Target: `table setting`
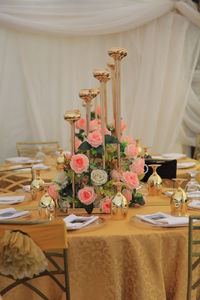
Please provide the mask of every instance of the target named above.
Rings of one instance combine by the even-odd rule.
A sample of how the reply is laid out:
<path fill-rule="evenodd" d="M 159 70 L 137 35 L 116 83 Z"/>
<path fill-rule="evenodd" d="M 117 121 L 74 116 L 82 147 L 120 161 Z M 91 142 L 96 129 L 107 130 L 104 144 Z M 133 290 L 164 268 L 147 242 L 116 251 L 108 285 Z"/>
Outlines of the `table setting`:
<path fill-rule="evenodd" d="M 174 295 L 178 295 L 176 299 L 184 299 L 186 294 L 187 270 L 186 256 L 187 250 L 188 217 L 194 211 L 200 213 L 200 185 L 195 179 L 198 174 L 198 161 L 187 161 L 186 155 L 179 153 L 168 153 L 156 155 L 151 155 L 138 139 L 134 140 L 131 136 L 124 136 L 126 125 L 121 116 L 120 71 L 120 66 L 127 53 L 127 49 L 113 47 L 108 50 L 108 54 L 114 64 L 109 64 L 111 72 L 107 69 L 95 69 L 92 74 L 98 82 L 99 88 L 80 89 L 79 96 L 84 105 L 85 116 L 81 116 L 79 109 L 66 110 L 64 118 L 71 131 L 69 140 L 70 152 L 60 150 L 57 157 L 51 166 L 51 171 L 42 161 L 25 157 L 10 158 L 6 160 L 7 165 L 2 166 L 0 172 L 6 172 L 6 168 L 13 172 L 29 170 L 30 184 L 24 184 L 19 193 L 15 192 L 5 195 L 0 194 L 0 225 L 15 224 L 27 225 L 52 222 L 59 219 L 64 220 L 66 227 L 66 235 L 69 245 L 69 268 L 72 299 L 93 299 L 95 293 L 97 299 L 120 299 L 122 294 L 128 299 L 135 299 L 146 300 L 146 296 L 151 289 L 151 299 L 173 299 Z M 163 175 L 179 183 L 183 181 L 181 170 L 187 174 L 191 169 L 196 172 L 190 172 L 191 179 L 184 189 L 181 184 L 169 190 L 163 186 Z M 113 120 L 110 125 L 108 121 L 107 88 L 110 79 L 113 93 L 112 105 Z M 172 170 L 168 177 L 165 172 L 165 168 Z M 56 295 L 57 289 L 53 286 L 53 294 Z M 47 185 L 45 179 L 51 180 Z M 164 167 L 163 173 L 158 173 Z M 173 282 L 170 278 L 177 278 Z M 92 104 L 95 110 L 91 110 Z M 155 269 L 151 268 L 154 263 Z"/>

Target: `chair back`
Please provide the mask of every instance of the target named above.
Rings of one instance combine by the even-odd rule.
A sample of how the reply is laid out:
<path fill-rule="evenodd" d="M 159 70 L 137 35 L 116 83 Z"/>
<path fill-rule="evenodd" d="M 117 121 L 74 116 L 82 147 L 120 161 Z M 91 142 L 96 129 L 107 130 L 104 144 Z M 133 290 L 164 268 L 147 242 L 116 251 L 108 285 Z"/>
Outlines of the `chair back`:
<path fill-rule="evenodd" d="M 59 142 L 57 141 L 51 141 L 49 142 L 17 142 L 16 145 L 18 156 L 33 157 L 34 157 L 40 152 L 46 155 L 56 155 L 56 151 L 60 149 Z"/>
<path fill-rule="evenodd" d="M 34 284 L 34 279 L 46 276 L 50 277 L 57 285 L 66 295 L 66 299 L 70 300 L 70 293 L 67 252 L 68 248 L 66 229 L 65 223 L 61 218 L 52 222 L 48 221 L 41 222 L 41 220 L 31 220 L 29 224 L 27 220 L 21 220 L 13 224 L 12 220 L 7 220 L 7 222 L 0 220 L 0 244 L 4 235 L 7 230 L 14 232 L 18 231 L 29 236 L 39 247 L 44 253 L 49 263 L 45 271 L 41 272 L 40 274 L 36 274 L 31 278 L 23 277 L 25 278 L 15 279 L 10 275 L 0 274 L 2 276 L 12 279 L 12 283 L 8 280 L 8 285 L 0 290 L 0 295 L 4 296 L 6 294 L 17 286 L 20 285 L 24 285 L 43 299 L 50 299 L 47 295 L 36 286 Z M 64 275 L 64 285 L 61 280 L 57 278 L 57 275 L 62 275 L 60 274 Z M 21 292 L 23 297 L 23 289 Z M 60 263 L 60 258 L 63 260 Z M 28 247 L 25 244 L 24 247 Z"/>
<path fill-rule="evenodd" d="M 31 183 L 31 179 L 30 174 L 27 174 L 27 176 L 23 174 L 20 175 L 13 171 L 8 171 L 4 170 L 6 171 L 0 171 L 0 194 L 3 193 L 3 194 L 7 193 L 14 192 L 19 189 L 21 189 L 24 187 L 22 186 L 28 185 Z M 31 171 L 30 172 L 31 174 Z"/>
<path fill-rule="evenodd" d="M 188 247 L 188 279 L 187 296 L 187 300 L 193 299 L 192 298 L 192 292 L 195 291 L 200 284 L 199 268 L 196 268 L 199 266 L 200 262 L 200 223 L 196 221 L 200 221 L 200 216 L 196 216 L 192 215 L 194 216 L 189 216 L 189 226 Z"/>

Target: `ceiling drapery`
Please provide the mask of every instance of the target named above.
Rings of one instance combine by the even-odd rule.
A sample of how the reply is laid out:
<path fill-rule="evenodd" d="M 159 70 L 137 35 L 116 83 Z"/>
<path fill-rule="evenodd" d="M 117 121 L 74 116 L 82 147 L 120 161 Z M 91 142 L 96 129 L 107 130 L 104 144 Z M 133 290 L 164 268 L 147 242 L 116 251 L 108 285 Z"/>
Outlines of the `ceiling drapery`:
<path fill-rule="evenodd" d="M 30 2 L 19 0 L 8 0 L 0 3 L 0 101 L 3 108 L 0 112 L 0 137 L 2 142 L 1 159 L 15 154 L 15 142 L 21 140 L 53 140 L 58 139 L 64 147 L 69 149 L 68 141 L 69 129 L 63 118 L 64 110 L 81 107 L 81 102 L 78 98 L 78 93 L 81 88 L 96 87 L 98 83 L 92 76 L 93 69 L 99 67 L 105 67 L 108 60 L 107 49 L 113 46 L 122 46 L 128 49 L 128 57 L 122 61 L 122 111 L 124 119 L 128 124 L 126 133 L 142 139 L 143 145 L 151 146 L 153 151 L 167 151 L 172 150 L 176 141 L 185 107 L 187 103 L 189 91 L 200 50 L 200 17 L 199 13 L 182 1 L 154 0 L 132 1 L 126 0 L 88 1 L 65 1 L 38 1 Z M 109 99 L 111 107 L 111 93 L 109 89 Z M 109 118 L 112 123 L 111 112 Z"/>

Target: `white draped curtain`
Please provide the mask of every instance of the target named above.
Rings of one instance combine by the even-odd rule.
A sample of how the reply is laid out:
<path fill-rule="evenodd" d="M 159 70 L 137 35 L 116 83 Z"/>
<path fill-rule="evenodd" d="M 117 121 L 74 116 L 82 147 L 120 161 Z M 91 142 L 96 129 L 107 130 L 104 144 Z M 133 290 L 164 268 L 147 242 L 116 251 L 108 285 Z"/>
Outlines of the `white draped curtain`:
<path fill-rule="evenodd" d="M 0 160 L 3 161 L 6 157 L 16 155 L 16 141 L 30 141 L 59 140 L 64 149 L 69 149 L 69 125 L 64 121 L 63 116 L 66 109 L 79 108 L 84 113 L 78 93 L 81 88 L 98 87 L 98 81 L 93 78 L 92 73 L 95 68 L 105 67 L 109 59 L 106 51 L 113 46 L 121 46 L 127 48 L 128 56 L 122 62 L 121 87 L 122 97 L 122 116 L 127 125 L 126 133 L 136 138 L 140 138 L 143 145 L 151 147 L 155 152 L 173 151 L 177 140 L 193 77 L 200 51 L 200 14 L 191 6 L 183 1 L 155 0 L 118 0 L 98 1 L 94 0 L 76 1 L 44 1 L 2 0 L 0 6 L 0 101 L 1 105 L 0 116 L 0 137 L 1 143 Z M 112 123 L 111 102 L 111 87 L 109 87 L 109 119 Z"/>

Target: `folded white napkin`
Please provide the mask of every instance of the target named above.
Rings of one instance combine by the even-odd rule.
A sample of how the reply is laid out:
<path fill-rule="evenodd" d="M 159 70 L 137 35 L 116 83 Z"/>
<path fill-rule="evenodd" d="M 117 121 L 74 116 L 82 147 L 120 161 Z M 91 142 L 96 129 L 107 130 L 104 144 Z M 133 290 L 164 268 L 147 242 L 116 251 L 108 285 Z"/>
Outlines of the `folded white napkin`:
<path fill-rule="evenodd" d="M 138 218 L 143 221 L 150 223 L 156 226 L 163 227 L 172 227 L 187 226 L 189 222 L 189 218 L 187 217 L 179 217 L 171 216 L 171 215 L 160 212 L 157 212 L 157 213 L 145 215 L 136 215 L 136 218 Z"/>
<path fill-rule="evenodd" d="M 200 209 L 200 200 L 193 200 L 188 204 L 188 208 Z"/>
<path fill-rule="evenodd" d="M 74 229 L 79 229 L 85 227 L 94 222 L 100 217 L 96 216 L 86 217 L 81 216 L 77 216 L 73 214 L 70 214 L 70 215 L 64 218 L 64 220 L 66 224 L 67 229 L 76 230 Z"/>
<path fill-rule="evenodd" d="M 188 192 L 186 193 L 188 198 L 192 199 L 195 198 L 195 199 L 199 198 L 200 200 L 200 191 L 195 191 L 197 192 Z"/>
<path fill-rule="evenodd" d="M 18 211 L 13 208 L 7 208 L 3 209 L 0 209 L 0 220 L 12 219 L 15 218 L 23 216 L 29 215 L 29 211 Z"/>
<path fill-rule="evenodd" d="M 24 196 L 0 196 L 0 205 L 14 204 L 23 202 L 24 200 Z"/>

